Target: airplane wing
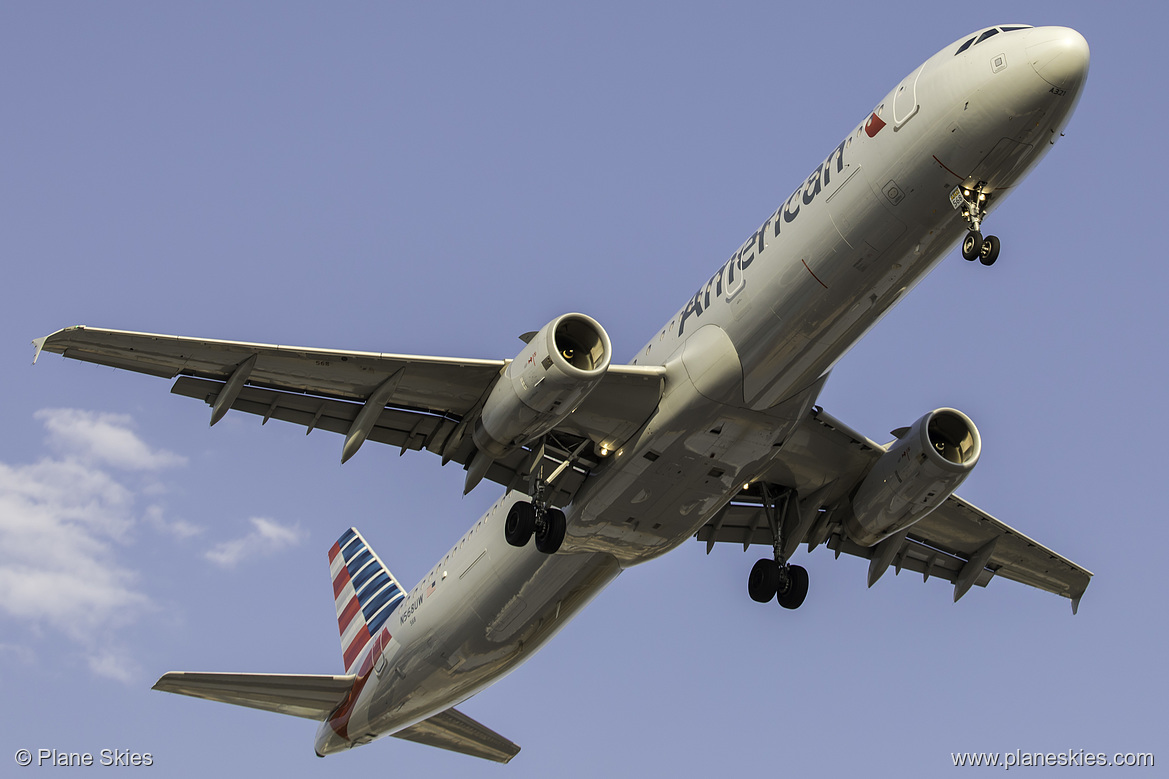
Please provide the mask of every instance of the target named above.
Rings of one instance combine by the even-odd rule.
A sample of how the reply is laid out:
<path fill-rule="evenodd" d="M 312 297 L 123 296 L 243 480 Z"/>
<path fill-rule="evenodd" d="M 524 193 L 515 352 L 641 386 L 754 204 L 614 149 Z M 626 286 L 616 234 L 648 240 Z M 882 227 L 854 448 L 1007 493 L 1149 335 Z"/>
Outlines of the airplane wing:
<path fill-rule="evenodd" d="M 792 436 L 764 478 L 775 492 L 797 496 L 783 516 L 786 554 L 790 555 L 798 544 L 806 541 L 809 551 L 824 542 L 838 556 L 843 552 L 870 560 L 869 587 L 891 566 L 921 573 L 924 579 L 938 578 L 955 584 L 955 601 L 974 585 L 985 587 L 995 575 L 1070 598 L 1074 614 L 1093 574 L 955 495 L 910 528 L 868 549 L 849 540 L 832 511 L 821 509 L 843 501 L 887 447 L 877 444 L 817 408 Z M 774 543 L 758 486 L 736 497 L 695 535 L 706 544 L 708 553 L 716 542 L 770 545 Z"/>
<path fill-rule="evenodd" d="M 475 451 L 470 432 L 483 402 L 508 361 L 357 352 L 192 338 L 75 326 L 33 341 L 37 356 L 44 351 L 87 362 L 176 380 L 171 392 L 205 401 L 212 406 L 212 425 L 230 408 L 303 426 L 310 432 L 320 429 L 351 436 L 364 407 L 381 407 L 364 438 L 408 450 L 427 450 L 465 466 Z M 548 473 L 575 452 L 579 455 L 555 482 L 554 504 L 567 504 L 594 463 L 583 441 L 624 441 L 637 430 L 659 404 L 663 370 L 651 367 L 611 365 L 600 385 L 546 440 L 542 456 Z M 493 464 L 485 477 L 510 488 L 526 489 L 528 476 L 538 464 L 536 452 L 519 448 Z"/>

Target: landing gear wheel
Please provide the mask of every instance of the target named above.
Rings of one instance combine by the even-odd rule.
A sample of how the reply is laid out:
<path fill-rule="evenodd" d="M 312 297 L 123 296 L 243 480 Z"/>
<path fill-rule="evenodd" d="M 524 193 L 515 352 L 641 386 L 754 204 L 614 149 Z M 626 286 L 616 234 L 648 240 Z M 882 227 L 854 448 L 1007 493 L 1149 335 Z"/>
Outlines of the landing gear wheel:
<path fill-rule="evenodd" d="M 748 587 L 750 596 L 755 602 L 766 603 L 773 599 L 776 595 L 779 576 L 779 568 L 773 559 L 760 559 L 754 565 L 749 576 Z"/>
<path fill-rule="evenodd" d="M 549 508 L 544 512 L 543 523 L 535 529 L 535 543 L 538 550 L 545 554 L 554 554 L 560 547 L 564 539 L 566 531 L 566 518 L 563 512 L 554 508 Z"/>
<path fill-rule="evenodd" d="M 510 509 L 505 521 L 505 538 L 511 546 L 522 547 L 526 545 L 531 537 L 535 526 L 535 510 L 531 503 L 525 502 L 516 502 Z"/>
<path fill-rule="evenodd" d="M 997 236 L 990 235 L 983 240 L 980 248 L 979 257 L 981 263 L 985 266 L 993 265 L 999 256 L 1000 246 L 1000 242 Z"/>
<path fill-rule="evenodd" d="M 968 261 L 973 261 L 980 258 L 984 241 L 980 232 L 976 230 L 971 230 L 967 235 L 963 241 L 962 248 L 962 257 Z"/>
<path fill-rule="evenodd" d="M 786 582 L 781 582 L 777 590 L 777 599 L 780 605 L 787 609 L 796 609 L 803 603 L 807 595 L 809 586 L 809 577 L 807 571 L 803 567 L 789 564 L 787 573 Z"/>

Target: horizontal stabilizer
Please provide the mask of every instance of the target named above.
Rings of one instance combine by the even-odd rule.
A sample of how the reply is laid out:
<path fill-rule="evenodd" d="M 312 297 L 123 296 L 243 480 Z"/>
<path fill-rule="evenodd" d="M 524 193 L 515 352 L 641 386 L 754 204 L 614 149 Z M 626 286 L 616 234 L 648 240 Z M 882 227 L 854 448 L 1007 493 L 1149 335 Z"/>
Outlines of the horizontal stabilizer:
<path fill-rule="evenodd" d="M 352 688 L 356 676 L 288 674 L 170 672 L 161 677 L 152 689 L 321 721 L 327 718 Z"/>
<path fill-rule="evenodd" d="M 520 750 L 519 746 L 455 709 L 451 708 L 394 734 L 398 738 L 471 756 L 507 764 Z"/>

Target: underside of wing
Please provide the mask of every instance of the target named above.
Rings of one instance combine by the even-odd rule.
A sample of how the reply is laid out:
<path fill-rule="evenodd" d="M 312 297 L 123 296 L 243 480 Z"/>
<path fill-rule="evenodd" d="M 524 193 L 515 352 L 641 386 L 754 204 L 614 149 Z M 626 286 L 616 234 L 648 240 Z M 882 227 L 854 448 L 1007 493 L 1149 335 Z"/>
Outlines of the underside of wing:
<path fill-rule="evenodd" d="M 800 543 L 807 543 L 809 551 L 823 543 L 838 556 L 843 553 L 870 560 L 868 582 L 871 587 L 891 566 L 898 573 L 905 569 L 952 583 L 956 601 L 975 585 L 984 587 L 997 575 L 1071 599 L 1074 612 L 1093 574 L 986 513 L 956 495 L 950 495 L 938 507 L 908 527 L 871 546 L 860 545 L 849 535 L 843 519 L 852 509 L 848 499 L 889 447 L 881 446 L 818 409 L 792 435 L 762 481 L 739 494 L 695 535 L 711 549 L 717 542 L 771 546 L 776 542 L 773 526 L 781 532 L 784 554 L 789 557 Z"/>
<path fill-rule="evenodd" d="M 161 677 L 152 689 L 321 721 L 327 718 L 351 689 L 356 677 L 352 675 L 341 676 L 327 675 L 179 672 L 170 672 Z"/>
<path fill-rule="evenodd" d="M 129 332 L 80 326 L 64 329 L 34 342 L 36 349 L 83 361 L 173 379 L 172 393 L 205 401 L 212 407 L 212 425 L 231 409 L 260 416 L 264 422 L 274 419 L 344 435 L 342 461 L 350 458 L 367 439 L 406 450 L 427 450 L 466 467 L 477 453 L 471 434 L 488 395 L 510 361 L 466 359 L 319 349 Z M 553 504 L 565 505 L 597 462 L 590 443 L 623 441 L 637 431 L 659 403 L 662 386 L 661 370 L 636 366 L 610 366 L 598 386 L 537 445 L 517 447 L 492 461 L 482 476 L 513 489 L 528 489 L 530 475 L 542 468 L 548 474 L 567 461 L 551 490 Z"/>

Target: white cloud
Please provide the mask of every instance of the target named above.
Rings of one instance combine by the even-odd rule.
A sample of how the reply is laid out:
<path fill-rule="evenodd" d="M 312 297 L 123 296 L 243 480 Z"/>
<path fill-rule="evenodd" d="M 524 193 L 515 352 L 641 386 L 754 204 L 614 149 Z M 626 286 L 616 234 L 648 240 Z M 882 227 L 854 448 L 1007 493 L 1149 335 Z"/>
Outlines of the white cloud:
<path fill-rule="evenodd" d="M 44 422 L 49 432 L 49 443 L 68 458 L 96 465 L 107 465 L 128 470 L 157 470 L 187 463 L 185 458 L 165 450 L 153 450 L 133 432 L 130 416 L 73 409 L 44 409 L 35 413 L 35 418 Z"/>
<path fill-rule="evenodd" d="M 24 465 L 0 463 L 0 612 L 25 623 L 36 636 L 45 628 L 58 632 L 79 646 L 95 674 L 130 682 L 137 668 L 116 634 L 155 607 L 140 585 L 138 573 L 122 561 L 120 549 L 130 543 L 136 522 L 135 491 L 108 469 L 153 471 L 185 462 L 179 455 L 149 447 L 132 431 L 129 417 L 70 409 L 47 409 L 34 414 L 46 427 L 50 447 L 60 455 Z M 190 529 L 171 521 L 169 531 L 180 535 Z"/>
<path fill-rule="evenodd" d="M 130 417 L 72 409 L 45 409 L 34 414 L 46 427 L 48 445 L 55 455 L 29 464 L 0 463 L 0 616 L 19 621 L 25 629 L 5 636 L 8 643 L 0 645 L 0 658 L 40 657 L 26 645 L 59 634 L 72 643 L 93 674 L 127 683 L 137 681 L 140 670 L 127 644 L 126 632 L 158 607 L 148 595 L 128 549 L 134 542 L 135 530 L 146 526 L 183 542 L 207 531 L 205 527 L 168 515 L 155 496 L 167 492 L 155 472 L 187 462 L 181 455 L 148 446 L 133 430 Z M 248 534 L 219 544 L 204 553 L 207 560 L 231 568 L 245 558 L 269 555 L 300 543 L 306 535 L 298 526 L 286 526 L 268 518 L 252 518 Z M 137 500 L 150 503 L 143 509 L 136 507 Z"/>
<path fill-rule="evenodd" d="M 201 534 L 205 531 L 205 527 L 180 519 L 168 520 L 164 515 L 162 507 L 157 505 L 152 505 L 145 510 L 144 515 L 146 522 L 156 529 L 173 536 L 180 540 L 185 540 Z"/>
<path fill-rule="evenodd" d="M 114 545 L 124 540 L 132 524 L 132 494 L 106 474 L 75 463 L 48 460 L 25 466 L 0 465 L 0 608 L 14 616 L 49 625 L 80 641 L 99 628 L 131 621 L 150 603 L 147 597 L 136 589 L 136 575 L 117 561 Z"/>
<path fill-rule="evenodd" d="M 298 544 L 304 539 L 305 534 L 298 525 L 290 527 L 282 525 L 270 519 L 254 517 L 249 520 L 253 526 L 253 530 L 243 537 L 220 543 L 206 552 L 205 557 L 214 563 L 226 568 L 234 567 L 245 558 L 266 556 Z"/>
<path fill-rule="evenodd" d="M 133 683 L 139 673 L 139 668 L 130 658 L 128 654 L 119 648 L 109 648 L 89 656 L 88 665 L 91 671 L 95 674 L 128 684 Z"/>

